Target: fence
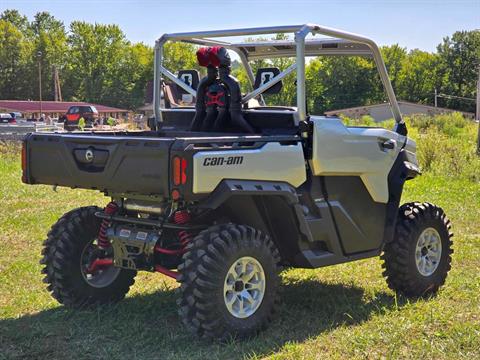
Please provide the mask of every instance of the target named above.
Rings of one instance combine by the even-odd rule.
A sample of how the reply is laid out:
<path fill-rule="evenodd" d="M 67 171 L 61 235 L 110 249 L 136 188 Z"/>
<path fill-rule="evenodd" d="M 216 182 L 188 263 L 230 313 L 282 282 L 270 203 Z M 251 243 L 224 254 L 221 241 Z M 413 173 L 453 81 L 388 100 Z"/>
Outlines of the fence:
<path fill-rule="evenodd" d="M 63 130 L 63 124 L 48 125 L 40 123 L 21 123 L 17 124 L 0 124 L 0 140 L 20 140 L 28 133 L 34 132 L 53 131 L 59 131 Z"/>

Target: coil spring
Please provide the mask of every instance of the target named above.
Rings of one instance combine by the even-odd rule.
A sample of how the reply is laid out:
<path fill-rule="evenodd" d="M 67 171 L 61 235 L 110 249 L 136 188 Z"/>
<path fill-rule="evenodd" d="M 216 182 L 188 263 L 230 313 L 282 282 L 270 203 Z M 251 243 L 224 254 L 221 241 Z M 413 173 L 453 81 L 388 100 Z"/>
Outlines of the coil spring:
<path fill-rule="evenodd" d="M 187 223 L 191 220 L 191 216 L 189 212 L 186 210 L 180 210 L 176 212 L 175 212 L 173 220 L 175 224 L 177 224 L 182 225 Z M 185 230 L 182 230 L 178 232 L 178 234 L 179 240 L 182 247 L 183 250 L 188 244 L 191 240 L 192 236 L 189 232 Z"/>
<path fill-rule="evenodd" d="M 97 238 L 98 242 L 98 247 L 102 249 L 106 249 L 110 247 L 110 243 L 106 235 L 107 230 L 111 224 L 110 220 L 104 219 L 101 224 L 98 236 Z M 114 202 L 112 201 L 105 207 L 104 212 L 107 215 L 112 215 L 116 213 L 118 209 L 118 205 Z"/>

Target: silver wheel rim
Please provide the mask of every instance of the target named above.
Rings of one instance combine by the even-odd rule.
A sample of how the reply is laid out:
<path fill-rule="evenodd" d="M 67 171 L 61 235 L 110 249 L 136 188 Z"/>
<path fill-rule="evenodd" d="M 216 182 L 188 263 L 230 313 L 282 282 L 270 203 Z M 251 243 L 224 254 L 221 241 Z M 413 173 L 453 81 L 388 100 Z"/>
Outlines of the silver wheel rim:
<path fill-rule="evenodd" d="M 442 244 L 440 235 L 436 229 L 429 227 L 424 230 L 420 235 L 417 241 L 415 256 L 416 264 L 419 273 L 424 276 L 431 276 L 437 269 L 441 259 L 442 249 Z"/>
<path fill-rule="evenodd" d="M 115 281 L 119 274 L 121 270 L 121 268 L 113 266 L 109 266 L 103 269 L 99 269 L 98 271 L 93 274 L 87 272 L 87 268 L 89 267 L 90 263 L 90 254 L 97 246 L 95 243 L 97 239 L 87 244 L 83 250 L 80 258 L 80 262 L 81 272 L 84 279 L 90 286 L 97 288 L 102 288 L 106 287 L 110 285 Z"/>
<path fill-rule="evenodd" d="M 224 302 L 230 314 L 237 318 L 246 318 L 252 315 L 257 311 L 261 304 L 265 293 L 265 273 L 260 263 L 255 259 L 251 257 L 241 257 L 232 264 L 226 275 L 224 285 Z"/>

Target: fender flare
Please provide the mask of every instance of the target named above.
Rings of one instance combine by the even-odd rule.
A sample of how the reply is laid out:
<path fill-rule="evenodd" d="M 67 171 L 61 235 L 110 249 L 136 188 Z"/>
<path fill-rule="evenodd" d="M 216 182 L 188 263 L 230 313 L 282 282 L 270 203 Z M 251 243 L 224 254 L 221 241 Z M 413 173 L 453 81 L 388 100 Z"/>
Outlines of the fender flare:
<path fill-rule="evenodd" d="M 387 208 L 385 225 L 382 248 L 387 243 L 391 242 L 393 238 L 400 204 L 401 196 L 403 192 L 403 187 L 406 181 L 414 178 L 421 174 L 415 154 L 403 148 L 399 153 L 388 176 L 389 196 L 389 200 L 387 204 Z"/>
<path fill-rule="evenodd" d="M 243 180 L 225 179 L 220 182 L 212 193 L 203 201 L 198 206 L 198 208 L 214 210 L 218 208 L 229 200 L 232 196 L 281 196 L 292 209 L 296 219 L 300 233 L 304 235 L 308 241 L 313 241 L 312 234 L 308 226 L 304 216 L 302 206 L 299 201 L 295 188 L 286 182 L 259 181 L 251 180 Z"/>

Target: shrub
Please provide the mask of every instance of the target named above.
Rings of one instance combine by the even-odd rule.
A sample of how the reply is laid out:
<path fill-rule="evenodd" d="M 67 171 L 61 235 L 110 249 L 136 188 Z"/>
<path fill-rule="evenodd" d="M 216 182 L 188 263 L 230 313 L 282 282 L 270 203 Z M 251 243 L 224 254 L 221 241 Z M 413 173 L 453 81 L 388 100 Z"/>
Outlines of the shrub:
<path fill-rule="evenodd" d="M 433 167 L 434 162 L 438 159 L 441 154 L 441 150 L 445 141 L 444 137 L 439 134 L 433 130 L 422 134 L 420 134 L 417 143 L 417 157 L 420 165 L 423 171 L 430 171 Z"/>

